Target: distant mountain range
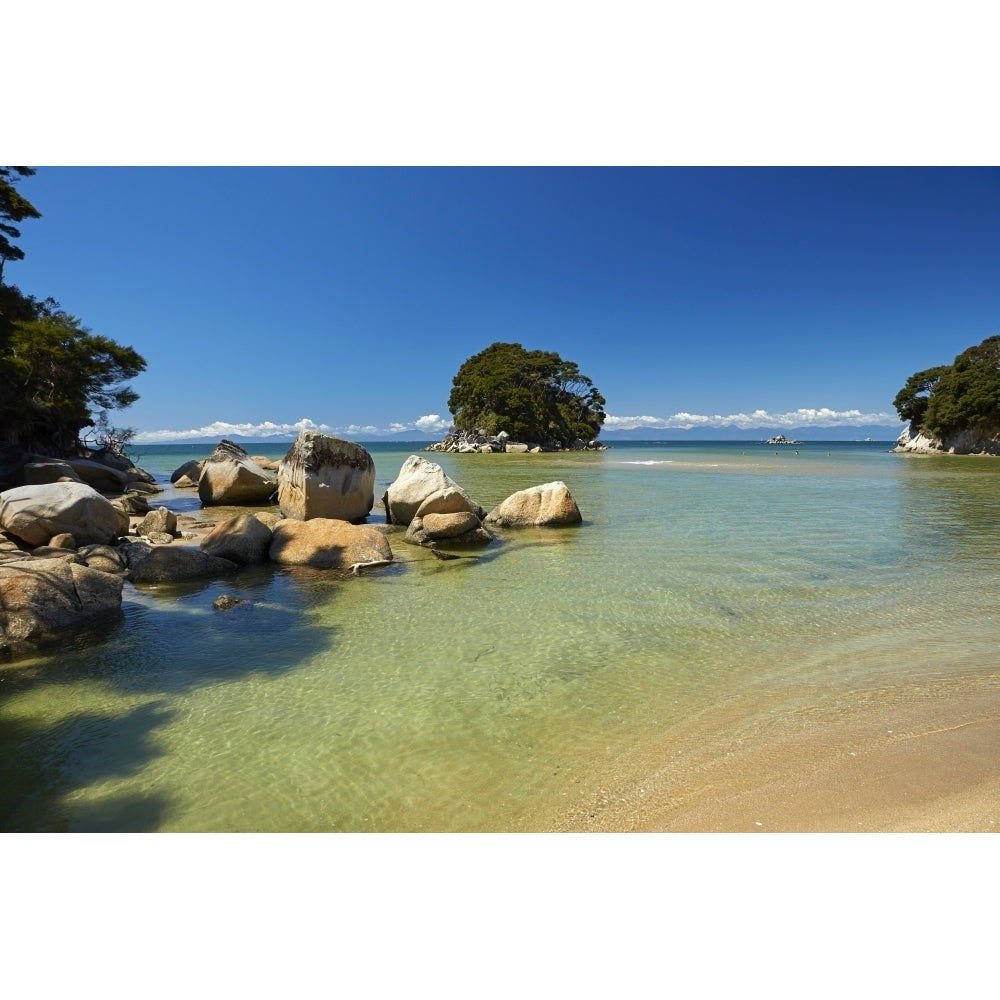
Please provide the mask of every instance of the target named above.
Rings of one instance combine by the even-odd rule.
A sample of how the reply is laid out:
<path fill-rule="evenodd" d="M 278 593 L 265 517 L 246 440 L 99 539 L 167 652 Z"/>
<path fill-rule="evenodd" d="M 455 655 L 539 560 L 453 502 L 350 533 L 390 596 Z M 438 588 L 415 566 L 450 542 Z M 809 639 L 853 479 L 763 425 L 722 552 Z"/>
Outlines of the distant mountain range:
<path fill-rule="evenodd" d="M 736 428 L 701 428 L 690 430 L 642 428 L 624 431 L 602 430 L 599 440 L 609 444 L 620 441 L 765 441 L 780 434 L 791 440 L 812 441 L 895 441 L 905 426 L 865 425 L 845 427 L 819 427 L 813 426 L 797 428 L 777 427 L 740 430 Z M 443 434 L 410 430 L 397 434 L 379 434 L 351 435 L 348 439 L 360 442 L 368 441 L 389 442 L 432 442 L 441 440 Z M 233 433 L 224 436 L 237 444 L 246 443 L 277 445 L 291 445 L 295 435 L 256 436 L 250 437 Z M 208 436 L 167 441 L 136 441 L 136 446 L 161 444 L 168 445 L 215 446 L 221 438 Z"/>

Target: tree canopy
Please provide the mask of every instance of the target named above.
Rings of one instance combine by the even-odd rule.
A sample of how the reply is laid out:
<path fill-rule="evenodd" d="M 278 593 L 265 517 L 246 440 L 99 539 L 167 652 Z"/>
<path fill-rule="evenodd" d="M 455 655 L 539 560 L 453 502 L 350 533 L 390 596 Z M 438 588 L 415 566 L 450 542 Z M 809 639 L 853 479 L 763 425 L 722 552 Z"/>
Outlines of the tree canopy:
<path fill-rule="evenodd" d="M 40 218 L 40 212 L 15 189 L 14 183 L 23 177 L 32 176 L 35 172 L 32 168 L 21 166 L 0 167 L 0 282 L 2 282 L 4 266 L 8 260 L 20 260 L 24 258 L 24 252 L 9 241 L 20 237 L 20 230 L 11 223 L 18 223 L 27 218 Z"/>
<path fill-rule="evenodd" d="M 901 418 L 910 421 L 915 429 L 941 439 L 962 431 L 971 430 L 992 434 L 1000 431 L 1000 335 L 995 335 L 957 355 L 952 365 L 943 365 L 912 374 L 895 398 L 894 405 Z"/>
<path fill-rule="evenodd" d="M 12 187 L 16 181 L 35 173 L 27 167 L 0 167 L 0 440 L 42 453 L 65 454 L 74 448 L 84 427 L 98 425 L 109 443 L 129 438 L 130 432 L 109 427 L 106 411 L 127 407 L 138 399 L 137 393 L 124 383 L 145 370 L 146 362 L 132 347 L 125 347 L 107 337 L 94 334 L 76 318 L 65 312 L 53 298 L 39 300 L 2 281 L 4 262 L 23 259 L 24 253 L 9 240 L 20 236 L 19 230 L 9 223 L 40 217 L 40 213 Z"/>
<path fill-rule="evenodd" d="M 454 378 L 448 404 L 457 429 L 464 431 L 483 430 L 489 435 L 505 431 L 517 440 L 544 443 L 554 442 L 567 447 L 576 439 L 587 441 L 596 438 L 605 419 L 604 399 L 588 377 L 580 372 L 576 363 L 564 360 L 556 353 L 538 350 L 527 351 L 518 343 L 497 342 L 465 361 Z"/>

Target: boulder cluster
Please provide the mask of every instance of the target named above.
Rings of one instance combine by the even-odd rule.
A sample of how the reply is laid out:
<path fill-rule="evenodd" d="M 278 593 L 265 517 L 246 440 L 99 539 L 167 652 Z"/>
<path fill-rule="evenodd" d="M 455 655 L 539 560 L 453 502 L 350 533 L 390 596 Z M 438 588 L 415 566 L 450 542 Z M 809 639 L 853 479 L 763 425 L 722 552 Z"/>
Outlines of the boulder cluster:
<path fill-rule="evenodd" d="M 585 441 L 581 439 L 574 440 L 566 449 L 560 442 L 552 441 L 541 444 L 533 442 L 529 443 L 513 441 L 505 430 L 493 436 L 482 430 L 462 431 L 452 428 L 442 441 L 433 443 L 426 448 L 427 451 L 465 454 L 476 453 L 485 454 L 498 453 L 519 454 L 548 452 L 570 450 L 604 450 L 606 446 L 595 440 Z"/>
<path fill-rule="evenodd" d="M 0 652 L 9 656 L 59 634 L 120 617 L 124 580 L 145 586 L 225 575 L 247 565 L 268 561 L 285 566 L 305 566 L 357 575 L 362 567 L 387 565 L 394 560 L 388 537 L 405 526 L 404 542 L 429 548 L 489 544 L 496 537 L 491 529 L 535 525 L 574 525 L 583 521 L 575 501 L 562 481 L 520 490 L 487 513 L 435 463 L 410 455 L 382 498 L 386 525 L 363 524 L 374 506 L 374 462 L 362 445 L 304 430 L 280 463 L 252 457 L 231 441 L 222 440 L 206 460 L 179 467 L 170 478 L 176 489 L 196 489 L 202 506 L 264 506 L 214 523 L 150 505 L 148 497 L 162 490 L 149 475 L 121 461 L 105 466 L 101 457 L 21 462 L 20 482 L 0 492 Z M 117 471 L 99 472 L 97 466 Z"/>

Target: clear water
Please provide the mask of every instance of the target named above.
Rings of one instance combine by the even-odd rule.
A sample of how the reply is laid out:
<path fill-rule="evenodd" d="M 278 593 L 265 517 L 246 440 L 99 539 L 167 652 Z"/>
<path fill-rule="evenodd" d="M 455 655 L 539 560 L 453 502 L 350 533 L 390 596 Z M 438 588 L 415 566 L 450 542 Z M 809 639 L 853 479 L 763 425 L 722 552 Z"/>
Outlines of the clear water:
<path fill-rule="evenodd" d="M 55 655 L 0 665 L 0 830 L 323 831 L 493 831 L 585 829 L 603 808 L 644 795 L 644 778 L 672 767 L 675 788 L 694 787 L 730 746 L 811 726 L 820 745 L 842 707 L 891 698 L 894 690 L 967 684 L 970 690 L 996 689 L 1000 576 L 1000 466 L 995 459 L 894 456 L 890 443 L 813 443 L 777 448 L 751 443 L 629 443 L 600 452 L 533 456 L 428 456 L 488 509 L 516 490 L 560 478 L 568 484 L 586 520 L 580 528 L 510 531 L 471 558 L 442 562 L 390 534 L 396 565 L 346 582 L 318 572 L 252 568 L 223 580 L 182 587 L 126 588 L 122 623 L 98 636 L 80 636 Z M 138 463 L 166 482 L 174 467 L 211 449 L 142 448 Z M 378 499 L 417 445 L 368 445 L 376 463 Z M 197 510 L 197 495 L 169 490 L 159 500 L 179 512 Z M 211 607 L 223 592 L 243 599 L 227 613 Z M 280 457 L 287 445 L 248 447 L 249 452 Z"/>

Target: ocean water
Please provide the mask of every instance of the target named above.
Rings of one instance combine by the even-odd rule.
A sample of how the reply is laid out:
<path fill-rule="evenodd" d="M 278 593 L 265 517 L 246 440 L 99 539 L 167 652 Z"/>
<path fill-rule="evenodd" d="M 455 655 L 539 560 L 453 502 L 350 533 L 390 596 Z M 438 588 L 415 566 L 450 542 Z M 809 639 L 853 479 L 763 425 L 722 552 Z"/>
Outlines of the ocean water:
<path fill-rule="evenodd" d="M 314 571 L 254 567 L 224 579 L 176 587 L 126 587 L 121 621 L 97 634 L 74 637 L 54 654 L 0 665 L 0 829 L 34 831 L 513 831 L 625 829 L 655 793 L 661 810 L 707 802 L 726 788 L 726 767 L 782 769 L 792 740 L 821 754 L 844 739 L 840 723 L 860 706 L 871 710 L 963 691 L 980 697 L 997 691 L 1000 636 L 1000 466 L 995 459 L 895 456 L 891 442 L 813 442 L 777 448 L 753 442 L 621 442 L 595 453 L 471 456 L 427 454 L 488 510 L 517 489 L 559 479 L 567 483 L 585 519 L 579 528 L 510 530 L 469 558 L 443 561 L 391 534 L 395 565 L 345 581 Z M 136 462 L 166 484 L 174 467 L 211 449 L 139 445 Z M 367 444 L 376 464 L 376 501 L 420 444 Z M 156 501 L 182 513 L 199 511 L 196 494 L 169 489 Z M 280 457 L 288 445 L 247 445 L 249 453 Z M 227 613 L 212 608 L 221 593 L 242 599 Z M 385 522 L 377 504 L 370 522 Z"/>

